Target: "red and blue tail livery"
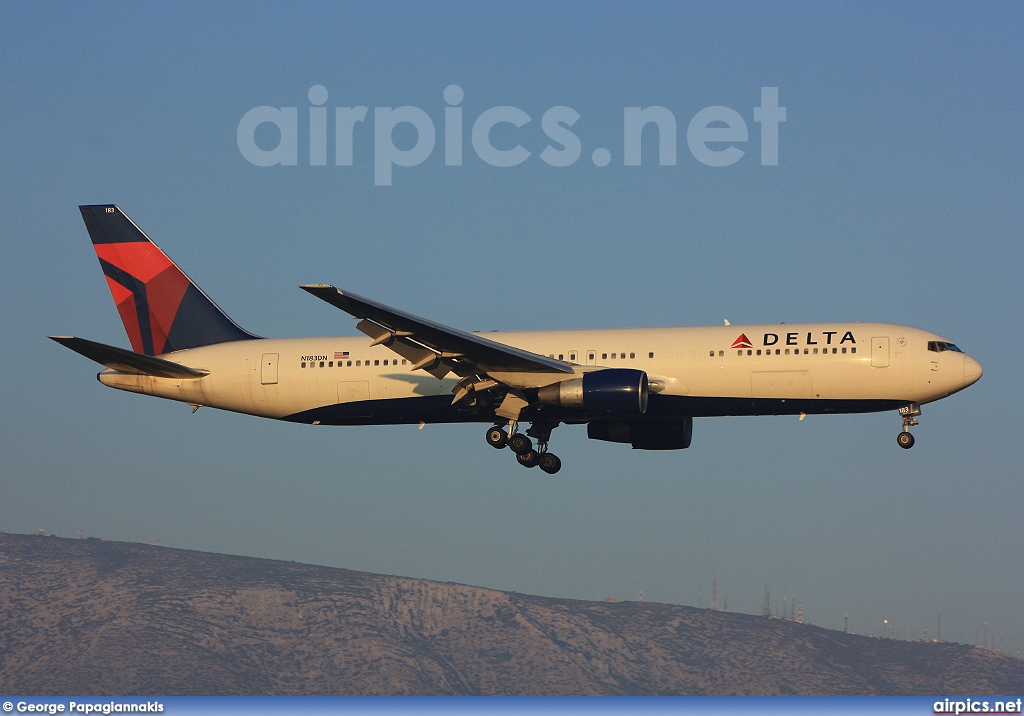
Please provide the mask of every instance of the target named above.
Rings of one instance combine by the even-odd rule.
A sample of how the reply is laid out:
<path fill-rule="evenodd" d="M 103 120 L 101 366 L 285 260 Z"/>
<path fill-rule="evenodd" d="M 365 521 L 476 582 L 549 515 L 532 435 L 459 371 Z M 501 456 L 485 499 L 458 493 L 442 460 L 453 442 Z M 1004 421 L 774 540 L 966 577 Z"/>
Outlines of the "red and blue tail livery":
<path fill-rule="evenodd" d="M 725 416 L 812 415 L 897 411 L 904 425 L 896 440 L 901 448 L 912 448 L 921 407 L 971 386 L 983 375 L 980 364 L 942 336 L 909 326 L 872 322 L 530 331 L 475 333 L 462 331 L 323 283 L 302 285 L 306 292 L 355 318 L 359 335 L 261 339 L 237 326 L 114 204 L 79 207 L 134 351 L 69 336 L 51 336 L 55 341 L 106 367 L 97 377 L 105 386 L 182 402 L 297 423 L 317 425 L 374 425 L 478 422 L 490 425 L 483 436 L 492 448 L 510 448 L 520 466 L 558 473 L 562 461 L 548 449 L 553 429 L 561 425 L 587 425 L 587 438 L 626 444 L 641 450 L 676 450 L 690 447 L 694 419 Z"/>
<path fill-rule="evenodd" d="M 151 356 L 213 344 L 258 338 L 239 327 L 194 284 L 135 223 L 115 205 L 91 205 L 79 207 L 107 282 L 134 351 Z"/>

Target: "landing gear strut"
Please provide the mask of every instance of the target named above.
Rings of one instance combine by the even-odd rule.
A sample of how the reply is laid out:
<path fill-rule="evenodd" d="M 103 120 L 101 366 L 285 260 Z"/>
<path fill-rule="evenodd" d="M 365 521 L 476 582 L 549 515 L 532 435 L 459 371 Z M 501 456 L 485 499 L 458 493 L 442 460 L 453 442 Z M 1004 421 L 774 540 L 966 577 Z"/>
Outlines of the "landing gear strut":
<path fill-rule="evenodd" d="M 897 441 L 900 447 L 904 449 L 909 449 L 913 447 L 915 443 L 915 439 L 910 432 L 910 427 L 918 425 L 916 417 L 921 415 L 921 409 L 919 404 L 912 403 L 899 408 L 899 412 L 902 417 L 903 425 L 902 431 L 898 434 Z"/>
<path fill-rule="evenodd" d="M 557 423 L 535 422 L 525 434 L 518 432 L 518 422 L 509 420 L 507 429 L 497 424 L 488 429 L 485 435 L 486 442 L 493 447 L 499 449 L 509 447 L 516 455 L 517 462 L 525 467 L 531 468 L 538 466 L 547 474 L 555 474 L 561 469 L 561 461 L 557 456 L 547 451 L 550 435 Z M 530 437 L 537 438 L 537 446 L 535 447 Z"/>

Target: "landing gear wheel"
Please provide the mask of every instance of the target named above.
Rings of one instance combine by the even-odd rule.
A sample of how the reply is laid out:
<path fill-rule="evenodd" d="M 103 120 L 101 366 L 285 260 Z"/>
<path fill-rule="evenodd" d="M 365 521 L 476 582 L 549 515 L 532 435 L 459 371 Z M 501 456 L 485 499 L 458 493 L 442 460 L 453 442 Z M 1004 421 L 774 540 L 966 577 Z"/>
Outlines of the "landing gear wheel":
<path fill-rule="evenodd" d="M 556 455 L 549 453 L 545 453 L 540 456 L 539 463 L 539 467 L 545 472 L 549 474 L 555 474 L 561 469 L 561 461 Z"/>
<path fill-rule="evenodd" d="M 485 437 L 488 444 L 497 449 L 502 449 L 508 444 L 508 435 L 500 426 L 494 426 L 487 430 Z"/>
<path fill-rule="evenodd" d="M 516 433 L 508 438 L 507 443 L 510 448 L 518 455 L 522 455 L 525 453 L 533 451 L 533 444 L 529 437 L 521 433 Z"/>
<path fill-rule="evenodd" d="M 530 449 L 525 452 L 517 454 L 517 460 L 523 467 L 532 468 L 537 466 L 541 459 L 541 455 L 532 449 Z"/>
<path fill-rule="evenodd" d="M 904 449 L 909 449 L 913 447 L 915 443 L 915 440 L 912 434 L 908 432 L 900 432 L 897 437 L 897 441 L 900 447 Z"/>

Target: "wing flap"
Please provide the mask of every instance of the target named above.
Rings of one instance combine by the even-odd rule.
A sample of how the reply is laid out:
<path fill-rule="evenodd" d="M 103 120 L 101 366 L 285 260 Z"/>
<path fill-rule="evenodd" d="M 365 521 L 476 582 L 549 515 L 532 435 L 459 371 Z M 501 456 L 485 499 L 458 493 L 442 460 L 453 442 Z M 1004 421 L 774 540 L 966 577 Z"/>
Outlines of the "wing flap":
<path fill-rule="evenodd" d="M 208 375 L 209 371 L 193 368 L 162 359 L 88 340 L 70 336 L 49 336 L 52 340 L 90 359 L 107 367 L 121 372 L 167 378 L 192 379 Z"/>
<path fill-rule="evenodd" d="M 439 360 L 436 352 L 413 342 L 407 336 L 399 335 L 376 323 L 367 319 L 363 319 L 355 326 L 358 330 L 373 339 L 370 345 L 385 345 L 396 353 L 428 373 L 439 379 L 443 378 L 450 372 L 450 368 L 443 362 Z"/>
<path fill-rule="evenodd" d="M 437 362 L 457 368 L 460 363 L 468 362 L 482 371 L 571 374 L 574 370 L 568 363 L 486 339 L 479 335 L 458 330 L 399 310 L 326 284 L 301 285 L 302 289 L 361 320 L 357 328 L 372 338 L 376 344 L 384 344 L 405 357 L 415 361 L 413 354 L 418 352 L 421 360 L 427 365 L 431 362 L 428 352 L 433 352 Z M 403 348 L 410 354 L 402 353 Z"/>

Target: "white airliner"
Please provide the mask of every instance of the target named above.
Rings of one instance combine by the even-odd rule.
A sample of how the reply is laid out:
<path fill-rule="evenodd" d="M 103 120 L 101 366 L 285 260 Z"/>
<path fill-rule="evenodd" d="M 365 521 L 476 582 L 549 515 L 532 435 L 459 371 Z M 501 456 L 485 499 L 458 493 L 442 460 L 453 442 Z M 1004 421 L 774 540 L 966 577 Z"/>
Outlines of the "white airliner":
<path fill-rule="evenodd" d="M 638 450 L 684 449 L 690 445 L 693 417 L 854 413 L 897 410 L 903 419 L 898 445 L 910 449 L 921 404 L 944 398 L 978 381 L 983 368 L 944 337 L 916 328 L 880 323 L 838 323 L 511 332 L 471 333 L 450 328 L 325 284 L 302 285 L 302 289 L 360 320 L 355 327 L 367 337 L 261 338 L 238 327 L 114 204 L 79 207 L 133 348 L 128 350 L 63 335 L 52 339 L 107 367 L 97 377 L 106 386 L 203 406 L 313 425 L 350 425 L 471 422 L 489 423 L 485 440 L 495 448 L 510 447 L 520 464 L 555 474 L 562 462 L 547 449 L 552 429 L 561 424 L 587 424 L 588 438 L 630 444 Z"/>

